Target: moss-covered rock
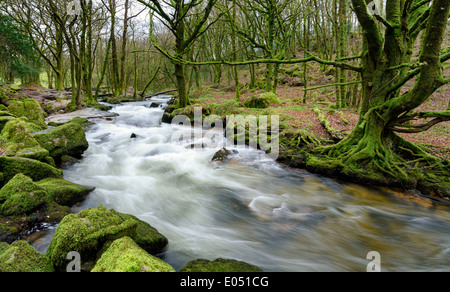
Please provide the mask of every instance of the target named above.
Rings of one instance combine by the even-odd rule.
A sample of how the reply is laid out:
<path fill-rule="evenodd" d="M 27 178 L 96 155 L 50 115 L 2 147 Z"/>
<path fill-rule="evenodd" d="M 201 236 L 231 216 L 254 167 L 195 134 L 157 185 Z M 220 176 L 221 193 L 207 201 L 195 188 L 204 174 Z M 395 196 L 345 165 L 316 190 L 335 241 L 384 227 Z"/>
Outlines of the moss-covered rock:
<path fill-rule="evenodd" d="M 149 254 L 137 244 L 129 237 L 123 237 L 114 241 L 102 255 L 91 272 L 176 272 L 171 266 L 160 259 Z"/>
<path fill-rule="evenodd" d="M 10 220 L 3 220 L 1 221 L 0 222 L 0 242 L 10 242 L 8 243 L 14 242 L 17 238 L 19 233 L 19 229 L 16 227 L 14 223 L 9 221 Z"/>
<path fill-rule="evenodd" d="M 26 99 L 22 101 L 16 100 L 10 102 L 8 108 L 9 112 L 13 114 L 18 117 L 23 117 L 27 118 L 29 122 L 33 123 L 43 129 L 47 128 L 45 121 L 45 116 L 44 112 L 37 101 L 33 99 Z"/>
<path fill-rule="evenodd" d="M 67 215 L 60 223 L 50 244 L 47 251 L 47 255 L 56 270 L 64 270 L 66 263 L 66 257 L 69 252 L 76 251 L 80 253 L 82 264 L 96 259 L 98 253 L 102 248 L 105 243 L 113 241 L 124 236 L 136 237 L 137 222 L 133 219 L 124 219 L 116 213 L 108 210 L 102 206 L 82 211 L 80 213 Z"/>
<path fill-rule="evenodd" d="M 267 92 L 262 94 L 248 98 L 244 103 L 245 106 L 249 108 L 266 108 L 273 104 L 279 104 L 281 103 L 279 99 L 275 93 L 269 92 Z"/>
<path fill-rule="evenodd" d="M 39 144 L 34 138 L 31 132 L 30 132 L 24 119 L 12 119 L 7 122 L 3 128 L 1 132 L 1 137 L 7 141 L 8 141 L 8 145 L 4 152 L 4 155 L 9 156 L 14 156 L 27 158 L 39 160 L 43 160 L 50 154 L 47 150 L 42 148 Z"/>
<path fill-rule="evenodd" d="M 21 144 L 24 148 L 31 147 L 35 147 L 39 145 L 31 133 L 26 126 L 26 120 L 22 119 L 12 119 L 6 123 L 1 132 L 1 136 L 11 142 Z"/>
<path fill-rule="evenodd" d="M 94 123 L 89 121 L 88 119 L 80 117 L 75 117 L 69 122 L 74 123 L 75 123 L 81 126 L 85 131 L 87 130 L 94 125 L 96 124 Z"/>
<path fill-rule="evenodd" d="M 49 194 L 49 199 L 57 203 L 57 204 L 70 207 L 79 202 L 83 201 L 89 193 L 93 191 L 95 188 L 83 186 L 79 185 L 63 179 L 57 178 L 48 178 L 35 183 Z"/>
<path fill-rule="evenodd" d="M 6 124 L 10 121 L 16 119 L 15 117 L 11 116 L 6 116 L 0 115 L 0 131 L 2 131 Z"/>
<path fill-rule="evenodd" d="M 39 161 L 26 158 L 16 157 L 0 157 L 0 172 L 3 173 L 3 184 L 7 183 L 10 180 L 16 175 L 20 173 L 30 177 L 34 181 L 39 181 L 49 177 L 58 178 L 62 178 L 62 171 L 57 169 L 53 167 L 48 164 L 40 162 Z M 2 185 L 1 181 L 0 185 Z"/>
<path fill-rule="evenodd" d="M 189 262 L 186 266 L 181 269 L 180 272 L 263 272 L 263 270 L 253 265 L 244 262 L 231 259 L 224 259 L 220 258 L 213 261 L 209 261 L 204 259 L 200 259 Z"/>
<path fill-rule="evenodd" d="M 137 233 L 133 240 L 142 248 L 147 252 L 153 255 L 155 255 L 164 250 L 168 243 L 168 239 L 157 230 L 156 228 L 132 215 L 120 213 L 112 209 L 111 212 L 114 212 L 120 216 L 124 219 L 134 219 L 137 223 Z"/>
<path fill-rule="evenodd" d="M 30 178 L 22 174 L 18 174 L 13 178 L 0 190 L 0 214 L 7 216 L 22 214 L 31 211 L 46 202 L 48 196 L 46 192 L 32 181 Z"/>
<path fill-rule="evenodd" d="M 44 219 L 44 223 L 56 224 L 60 222 L 66 216 L 72 213 L 71 208 L 67 206 L 63 206 L 56 203 L 50 199 L 49 199 L 45 205 L 40 209 L 40 213 Z"/>
<path fill-rule="evenodd" d="M 83 128 L 77 123 L 73 123 L 71 122 L 55 128 L 41 133 L 34 134 L 34 138 L 37 140 L 41 147 L 49 151 L 51 157 L 55 159 L 55 161 L 60 162 L 60 160 L 63 155 L 69 155 L 78 158 L 80 158 L 84 152 L 88 149 L 89 146 Z"/>
<path fill-rule="evenodd" d="M 38 252 L 30 245 L 24 241 L 17 241 L 8 246 L 3 244 L 3 245 L 0 249 L 0 272 L 53 272 L 54 270 L 48 262 L 46 257 Z"/>
<path fill-rule="evenodd" d="M 0 242 L 0 255 L 6 250 L 8 249 L 9 245 L 5 242 Z"/>

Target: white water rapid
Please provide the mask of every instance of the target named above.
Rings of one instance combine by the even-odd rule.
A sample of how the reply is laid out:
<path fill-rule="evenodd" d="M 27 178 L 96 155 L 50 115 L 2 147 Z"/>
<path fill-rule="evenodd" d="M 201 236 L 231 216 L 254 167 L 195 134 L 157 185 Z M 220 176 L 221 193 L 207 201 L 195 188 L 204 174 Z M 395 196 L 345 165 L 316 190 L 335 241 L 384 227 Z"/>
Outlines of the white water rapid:
<path fill-rule="evenodd" d="M 190 145 L 197 141 L 171 142 L 171 136 L 180 131 L 191 131 L 190 128 L 160 123 L 164 105 L 171 96 L 160 96 L 149 101 L 123 104 L 114 107 L 111 111 L 120 115 L 111 121 L 100 122 L 86 133 L 90 146 L 82 160 L 64 170 L 65 179 L 97 188 L 75 211 L 100 205 L 134 215 L 151 224 L 169 239 L 169 246 L 161 257 L 178 270 L 191 260 L 198 259 L 234 258 L 258 266 L 265 271 L 365 271 L 370 261 L 366 257 L 369 252 L 376 251 L 381 254 L 381 271 L 450 271 L 450 208 L 445 206 L 430 206 L 418 201 L 404 199 L 405 194 L 386 189 L 377 189 L 338 181 L 280 165 L 258 151 L 241 147 L 235 148 L 238 152 L 229 163 L 215 164 L 210 160 L 218 149 L 191 149 Z M 163 103 L 163 107 L 151 108 L 153 102 Z"/>

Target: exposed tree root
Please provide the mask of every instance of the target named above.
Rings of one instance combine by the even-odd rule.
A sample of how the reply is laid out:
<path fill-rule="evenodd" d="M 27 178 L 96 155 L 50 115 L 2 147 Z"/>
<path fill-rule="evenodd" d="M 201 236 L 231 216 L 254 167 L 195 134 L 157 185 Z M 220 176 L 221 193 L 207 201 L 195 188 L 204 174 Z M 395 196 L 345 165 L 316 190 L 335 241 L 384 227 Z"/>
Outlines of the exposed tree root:
<path fill-rule="evenodd" d="M 339 143 L 329 146 L 323 146 L 307 151 L 305 155 L 305 167 L 314 172 L 337 177 L 345 178 L 360 183 L 398 187 L 406 189 L 418 189 L 424 194 L 446 199 L 450 201 L 450 162 L 431 155 L 418 146 L 392 133 L 384 136 L 383 141 L 375 139 L 370 135 L 360 135 L 360 139 L 357 138 L 357 132 L 353 132 L 350 136 Z"/>

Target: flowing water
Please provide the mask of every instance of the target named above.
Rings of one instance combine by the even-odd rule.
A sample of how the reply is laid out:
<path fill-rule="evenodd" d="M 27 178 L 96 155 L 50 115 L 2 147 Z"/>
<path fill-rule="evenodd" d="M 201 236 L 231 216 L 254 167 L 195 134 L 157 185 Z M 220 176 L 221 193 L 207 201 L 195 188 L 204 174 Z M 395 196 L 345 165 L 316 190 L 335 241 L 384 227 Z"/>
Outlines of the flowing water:
<path fill-rule="evenodd" d="M 191 260 L 199 259 L 233 258 L 259 266 L 265 271 L 365 271 L 370 261 L 366 257 L 369 252 L 376 251 L 381 255 L 381 271 L 450 271 L 450 206 L 437 206 L 408 194 L 388 189 L 373 188 L 339 181 L 280 165 L 259 151 L 242 147 L 235 147 L 238 152 L 230 162 L 221 164 L 212 163 L 211 159 L 218 149 L 192 149 L 191 145 L 199 141 L 171 141 L 173 135 L 192 130 L 190 128 L 159 123 L 169 96 L 160 96 L 149 101 L 115 106 L 111 111 L 120 115 L 111 122 L 101 121 L 86 133 L 90 146 L 82 160 L 64 170 L 66 179 L 81 184 L 97 187 L 75 211 L 101 205 L 134 215 L 151 224 L 169 239 L 169 247 L 160 256 L 177 270 Z M 33 244 L 44 253 L 54 229 L 46 232 L 47 241 L 36 240 Z M 149 107 L 154 102 L 164 102 L 160 108 Z"/>

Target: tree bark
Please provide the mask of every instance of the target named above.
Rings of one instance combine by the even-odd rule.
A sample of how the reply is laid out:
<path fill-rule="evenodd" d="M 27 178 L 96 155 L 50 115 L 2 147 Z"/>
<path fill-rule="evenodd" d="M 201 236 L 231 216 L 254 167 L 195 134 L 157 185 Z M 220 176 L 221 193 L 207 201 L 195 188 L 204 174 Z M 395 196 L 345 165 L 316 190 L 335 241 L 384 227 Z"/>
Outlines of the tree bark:
<path fill-rule="evenodd" d="M 314 171 L 335 175 L 341 175 L 355 180 L 411 188 L 422 186 L 445 189 L 443 194 L 450 197 L 449 163 L 427 153 L 419 147 L 395 134 L 393 126 L 403 121 L 435 91 L 445 83 L 442 73 L 439 53 L 447 25 L 450 8 L 450 2 L 446 0 L 436 0 L 432 2 L 421 44 L 418 69 L 410 64 L 411 54 L 417 35 L 412 35 L 406 26 L 414 19 L 402 5 L 402 1 L 388 1 L 386 7 L 386 18 L 380 19 L 369 14 L 364 0 L 352 0 L 353 8 L 363 29 L 364 37 L 364 52 L 362 76 L 363 80 L 363 97 L 358 124 L 348 137 L 335 145 L 316 148 L 308 159 L 307 167 Z M 410 76 L 415 76 L 419 73 L 413 89 L 406 93 L 401 93 L 400 88 Z M 382 21 L 385 28 L 384 38 L 378 27 L 378 21 Z M 417 4 L 421 0 L 414 0 L 411 5 Z M 433 124 L 426 124 L 423 130 L 427 128 Z"/>

